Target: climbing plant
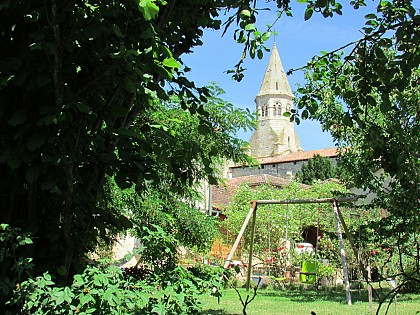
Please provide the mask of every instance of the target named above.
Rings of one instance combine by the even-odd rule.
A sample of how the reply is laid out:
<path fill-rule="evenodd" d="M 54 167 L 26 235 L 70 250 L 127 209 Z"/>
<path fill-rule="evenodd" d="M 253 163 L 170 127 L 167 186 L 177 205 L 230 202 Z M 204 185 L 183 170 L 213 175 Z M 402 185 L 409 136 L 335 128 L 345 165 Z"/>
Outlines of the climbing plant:
<path fill-rule="evenodd" d="M 318 227 L 318 221 L 322 230 L 326 232 L 335 233 L 336 229 L 331 204 L 305 204 L 297 205 L 290 204 L 288 205 L 259 205 L 257 209 L 257 216 L 255 240 L 255 251 L 261 255 L 271 246 L 273 250 L 284 249 L 286 240 L 292 240 L 296 242 L 302 241 L 302 234 L 306 227 Z M 223 224 L 231 238 L 226 241 L 232 244 L 241 227 L 250 208 L 250 200 L 279 200 L 302 199 L 328 198 L 341 196 L 347 193 L 346 188 L 341 184 L 333 182 L 318 183 L 313 186 L 308 186 L 294 182 L 279 189 L 268 184 L 256 188 L 252 188 L 245 184 L 233 195 L 231 201 L 224 211 L 227 217 Z M 247 229 L 244 238 L 244 244 L 250 244 L 250 229 Z M 350 211 L 343 211 L 346 220 L 349 220 L 349 215 Z"/>

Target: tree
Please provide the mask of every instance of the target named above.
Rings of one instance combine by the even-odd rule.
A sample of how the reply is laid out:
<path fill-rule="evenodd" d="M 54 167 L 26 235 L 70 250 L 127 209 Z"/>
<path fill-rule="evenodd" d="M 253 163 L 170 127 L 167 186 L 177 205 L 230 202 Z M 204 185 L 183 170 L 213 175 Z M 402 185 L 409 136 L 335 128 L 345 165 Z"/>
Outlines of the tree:
<path fill-rule="evenodd" d="M 337 172 L 336 169 L 332 163 L 332 161 L 328 158 L 323 157 L 318 154 L 313 157 L 314 158 L 309 159 L 307 163 L 303 164 L 301 170 L 297 175 L 301 182 L 305 184 L 311 184 L 317 180 L 321 180 L 321 181 L 335 177 Z"/>
<path fill-rule="evenodd" d="M 120 187 L 129 187 L 135 182 L 139 191 L 148 183 L 161 181 L 182 195 L 194 182 L 204 178 L 214 181 L 211 159 L 223 155 L 238 161 L 245 158 L 245 154 L 238 150 L 242 143 L 214 129 L 220 125 L 220 119 L 209 114 L 193 92 L 193 84 L 175 72 L 180 66 L 167 46 L 176 51 L 181 41 L 172 42 L 173 22 L 162 38 L 155 38 L 154 24 L 162 23 L 147 15 L 157 11 L 140 7 L 133 2 L 127 4 L 78 2 L 62 4 L 51 1 L 46 10 L 43 3 L 26 4 L 22 2 L 4 3 L 0 10 L 5 47 L 2 51 L 2 87 L 0 93 L 2 109 L 1 171 L 3 175 L 1 199 L 6 210 L 1 213 L 1 220 L 35 234 L 35 243 L 30 256 L 35 257 L 36 266 L 71 277 L 85 253 L 95 247 L 98 237 L 104 237 L 110 231 L 119 231 L 131 227 L 131 223 L 122 214 L 103 206 L 105 175 L 114 176 Z M 194 115 L 200 133 L 218 138 L 223 143 L 209 142 L 205 149 L 200 146 L 203 142 L 190 141 L 180 133 L 182 122 L 172 119 L 170 127 L 158 120 L 159 102 L 170 97 L 163 85 L 166 80 L 182 86 L 181 100 L 184 108 Z M 180 33 L 194 45 L 197 35 L 187 27 Z M 210 11 L 207 18 L 201 17 L 199 25 L 211 24 Z M 201 89 L 202 99 L 213 99 L 207 89 Z M 9 269 L 6 262 L 2 267 L 2 275 Z"/>
<path fill-rule="evenodd" d="M 160 101 L 168 101 L 172 95 L 178 95 L 182 108 L 197 116 L 200 134 L 214 135 L 218 139 L 227 141 L 229 137 L 221 137 L 212 117 L 203 105 L 210 96 L 208 89 L 195 87 L 187 78 L 188 67 L 182 65 L 180 56 L 200 44 L 204 28 L 218 29 L 221 24 L 218 13 L 224 10 L 230 13 L 224 30 L 235 24 L 235 39 L 244 46 L 244 53 L 232 73 L 238 81 L 243 77 L 243 60 L 248 55 L 261 58 L 266 48 L 263 43 L 269 38 L 271 28 L 262 32 L 255 28 L 259 2 L 230 0 L 204 1 L 104 1 L 90 0 L 56 1 L 18 1 L 1 0 L 0 5 L 0 38 L 2 45 L 0 54 L 0 194 L 2 209 L 0 220 L 34 235 L 34 244 L 24 254 L 33 257 L 38 268 L 60 274 L 65 281 L 78 271 L 84 254 L 95 247 L 98 237 L 105 237 L 108 230 L 123 230 L 133 225 L 122 214 L 102 206 L 106 197 L 104 190 L 107 176 L 112 176 L 122 189 L 134 185 L 139 192 L 149 183 L 158 184 L 162 174 L 168 174 L 162 181 L 180 193 L 190 188 L 195 181 L 204 178 L 214 181 L 212 158 L 218 155 L 240 162 L 247 162 L 244 152 L 236 150 L 238 143 L 224 142 L 230 149 L 215 151 L 207 146 L 202 151 L 200 146 L 183 148 L 177 142 L 173 129 L 150 119 L 149 111 Z M 376 61 L 383 61 L 398 80 L 379 86 L 407 88 L 411 70 L 418 66 L 418 18 L 409 1 L 388 2 L 380 1 L 378 16 L 369 18 L 370 30 L 354 51 L 363 58 L 364 52 L 372 52 L 365 62 L 355 63 L 362 79 L 357 79 L 357 92 L 369 87 L 369 74 L 375 71 Z M 315 11 L 326 17 L 341 13 L 341 4 L 334 1 L 308 1 L 305 19 L 309 19 Z M 385 36 L 388 30 L 395 31 L 399 53 L 395 59 L 383 59 L 380 47 L 391 46 Z M 275 1 L 280 14 L 291 14 L 290 1 Z M 368 93 L 347 95 L 348 100 L 365 94 L 364 104 L 371 102 Z M 7 261 L 1 264 L 0 275 L 4 276 L 10 268 Z M 351 1 L 354 8 L 363 5 L 363 1 Z M 382 110 L 390 103 L 386 96 Z M 348 114 L 337 117 L 348 121 Z M 370 50 L 362 49 L 365 41 Z M 369 42 L 375 43 L 371 51 Z"/>
<path fill-rule="evenodd" d="M 167 185 L 173 191 L 183 195 L 198 181 L 205 178 L 215 183 L 213 158 L 222 157 L 238 162 L 248 162 L 239 142 L 229 132 L 219 128 L 222 116 L 211 115 L 204 105 L 211 96 L 208 89 L 195 87 L 186 77 L 189 68 L 183 66 L 180 56 L 200 44 L 204 28 L 218 29 L 222 23 L 218 18 L 220 9 L 232 10 L 234 16 L 238 16 L 246 3 L 235 1 L 163 1 L 159 0 L 118 2 L 114 1 L 79 0 L 60 2 L 56 0 L 27 2 L 2 0 L 0 4 L 0 39 L 2 43 L 0 54 L 0 194 L 2 209 L 0 220 L 33 235 L 34 243 L 21 256 L 34 258 L 34 275 L 47 270 L 59 277 L 59 282 L 69 281 L 73 274 L 82 270 L 86 253 L 94 249 L 99 239 L 131 227 L 132 223 L 123 213 L 107 206 L 106 183 L 111 176 L 121 188 L 129 188 L 135 183 L 137 191 L 142 192 L 146 185 Z M 181 125 L 174 118 L 169 127 L 151 118 L 150 111 L 163 101 L 169 101 L 172 95 L 178 95 L 183 110 L 188 110 L 198 122 L 198 132 L 221 141 L 216 144 L 184 141 L 178 143 Z M 2 279 L 10 272 L 11 261 L 7 259 L 1 262 L 0 273 Z M 247 25 L 251 25 L 257 11 L 252 11 Z"/>
<path fill-rule="evenodd" d="M 172 142 L 179 145 L 162 158 L 169 159 L 174 155 L 189 154 L 185 151 L 200 149 L 201 153 L 193 163 L 197 165 L 195 169 L 196 175 L 190 189 L 186 189 L 186 184 L 174 179 L 172 173 L 160 170 L 160 165 L 157 160 L 150 166 L 157 166 L 151 171 L 159 173 L 159 182 L 155 183 L 151 182 L 146 184 L 139 193 L 134 186 L 121 190 L 111 178 L 107 187 L 107 204 L 102 206 L 117 210 L 134 222 L 131 232 L 138 237 L 154 258 L 145 262 L 153 264 L 158 258 L 164 261 L 165 251 L 162 247 L 166 245 L 158 238 L 149 237 L 150 232 L 156 232 L 156 226 L 164 226 L 163 233 L 172 238 L 176 242 L 173 246 L 175 250 L 168 253 L 172 265 L 177 262 L 177 245 L 193 248 L 202 253 L 209 250 L 217 233 L 216 222 L 196 207 L 197 201 L 202 200 L 202 181 L 197 181 L 200 177 L 200 168 L 211 168 L 216 164 L 220 163 L 222 157 L 240 153 L 240 148 L 244 146 L 244 141 L 230 137 L 238 127 L 249 128 L 255 124 L 254 117 L 248 111 L 236 108 L 230 103 L 219 98 L 225 91 L 213 84 L 208 87 L 211 94 L 205 107 L 218 132 L 211 134 L 197 132 L 201 127 L 198 115 L 192 114 L 187 110 L 182 110 L 180 100 L 173 96 L 169 102 L 158 104 L 144 115 L 154 124 L 160 124 L 172 132 L 172 137 L 168 139 L 160 139 L 161 135 L 157 132 L 153 133 L 154 141 L 164 144 Z M 188 169 L 190 161 L 185 160 L 182 169 Z M 211 156 L 211 160 L 204 160 Z M 144 252 L 142 258 L 147 256 Z"/>
<path fill-rule="evenodd" d="M 402 287 L 413 287 L 412 282 L 420 282 L 418 254 L 419 242 L 415 241 L 418 230 L 418 218 L 420 183 L 419 145 L 420 141 L 419 108 L 419 55 L 420 31 L 419 16 L 411 1 L 393 2 L 381 1 L 377 8 L 377 14 L 368 14 L 363 38 L 348 45 L 353 45 L 350 53 L 345 54 L 341 49 L 316 57 L 308 64 L 306 73 L 307 83 L 298 89 L 299 95 L 298 107 L 302 110 L 299 116 L 319 120 L 325 130 L 329 130 L 337 143 L 343 150 L 341 160 L 346 168 L 349 182 L 356 187 L 367 189 L 377 194 L 375 204 L 387 210 L 387 215 L 379 222 L 371 226 L 376 244 L 392 244 L 400 250 L 391 254 L 400 258 L 395 260 L 388 259 L 387 263 L 393 264 L 397 263 L 398 268 L 382 276 L 387 277 L 405 276 L 400 279 Z M 382 169 L 384 173 L 379 177 L 376 172 Z"/>

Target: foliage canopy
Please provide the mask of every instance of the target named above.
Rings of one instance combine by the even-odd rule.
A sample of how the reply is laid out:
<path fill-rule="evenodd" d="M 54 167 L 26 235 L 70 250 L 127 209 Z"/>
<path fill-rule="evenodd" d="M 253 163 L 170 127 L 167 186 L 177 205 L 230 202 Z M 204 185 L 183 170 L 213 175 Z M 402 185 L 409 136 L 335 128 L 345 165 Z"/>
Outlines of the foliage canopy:
<path fill-rule="evenodd" d="M 314 158 L 309 159 L 307 163 L 303 164 L 301 169 L 298 173 L 297 176 L 303 184 L 311 184 L 318 179 L 322 181 L 328 179 L 335 178 L 337 174 L 337 169 L 329 158 L 323 157 L 318 154 L 313 157 Z"/>
<path fill-rule="evenodd" d="M 21 258 L 33 257 L 39 273 L 48 270 L 60 276 L 62 281 L 71 281 L 71 276 L 81 270 L 82 257 L 97 244 L 98 238 L 133 227 L 125 214 L 107 206 L 106 178 L 113 178 L 121 188 L 135 187 L 142 192 L 147 185 L 165 185 L 183 197 L 197 180 L 206 178 L 214 183 L 214 159 L 218 157 L 240 162 L 248 162 L 239 142 L 233 139 L 228 125 L 233 122 L 204 106 L 211 97 L 210 89 L 197 87 L 187 79 L 188 68 L 180 62 L 180 56 L 200 44 L 204 28 L 219 29 L 221 25 L 220 13 L 224 9 L 229 15 L 224 29 L 235 26 L 234 39 L 244 46 L 244 53 L 231 73 L 236 80 L 241 80 L 244 71 L 243 62 L 246 56 L 262 58 L 272 29 L 261 32 L 255 26 L 261 2 L 229 0 L 203 1 L 108 1 L 84 0 L 62 1 L 52 0 L 42 1 L 0 0 L 0 143 L 0 198 L 2 206 L 0 220 L 34 235 L 34 242 Z M 419 17 L 411 1 L 392 1 L 380 0 L 376 14 L 368 15 L 363 39 L 355 42 L 353 51 L 345 59 L 335 52 L 314 59 L 310 65 L 316 75 L 300 92 L 305 94 L 301 99 L 302 117 L 320 118 L 325 128 L 331 129 L 337 140 L 352 145 L 361 140 L 354 148 L 354 159 L 363 170 L 371 169 L 373 163 L 381 166 L 395 179 L 389 197 L 391 212 L 399 214 L 391 222 L 403 236 L 405 226 L 415 230 L 419 199 L 418 116 Z M 195 116 L 190 121 L 198 125 L 196 132 L 186 142 L 187 129 L 173 116 L 169 119 L 159 106 L 175 95 L 179 98 L 181 109 Z M 318 12 L 326 18 L 341 13 L 342 5 L 335 1 L 317 1 L 307 0 L 305 20 Z M 291 1 L 275 1 L 279 15 L 291 15 Z M 372 171 L 364 172 L 360 184 L 367 186 L 372 182 Z M 12 262 L 6 260 L 1 263 L 0 276 L 8 274 Z M 360 0 L 349 3 L 355 8 L 365 4 Z M 249 125 L 244 117 L 237 124 Z"/>

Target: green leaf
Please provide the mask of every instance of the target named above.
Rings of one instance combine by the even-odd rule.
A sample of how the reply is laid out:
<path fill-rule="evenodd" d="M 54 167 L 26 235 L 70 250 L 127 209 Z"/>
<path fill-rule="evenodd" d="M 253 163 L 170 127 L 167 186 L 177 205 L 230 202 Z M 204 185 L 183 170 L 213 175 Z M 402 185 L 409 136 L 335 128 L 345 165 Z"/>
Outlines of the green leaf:
<path fill-rule="evenodd" d="M 55 299 L 57 304 L 57 305 L 62 304 L 65 300 L 65 295 L 64 291 L 59 291 L 56 295 L 55 297 L 57 298 Z"/>
<path fill-rule="evenodd" d="M 62 265 L 58 267 L 57 270 L 58 274 L 64 276 L 67 274 L 67 268 L 63 265 Z"/>
<path fill-rule="evenodd" d="M 376 107 L 376 102 L 375 98 L 370 95 L 367 95 L 366 98 L 367 103 L 374 107 L 375 105 Z"/>
<path fill-rule="evenodd" d="M 77 102 L 75 105 L 79 111 L 85 113 L 89 113 L 92 109 L 89 105 L 84 102 Z"/>
<path fill-rule="evenodd" d="M 174 68 L 178 69 L 180 68 L 180 64 L 173 58 L 167 58 L 163 60 L 163 65 L 170 68 Z"/>
<path fill-rule="evenodd" d="M 245 20 L 251 16 L 251 12 L 249 10 L 245 9 L 241 11 L 240 14 L 240 18 Z"/>
<path fill-rule="evenodd" d="M 40 133 L 41 134 L 36 134 L 30 137 L 27 142 L 27 148 L 31 151 L 33 151 L 39 148 L 44 144 L 45 140 L 45 135 Z"/>
<path fill-rule="evenodd" d="M 343 117 L 343 123 L 347 126 L 352 127 L 353 125 L 353 121 L 351 117 L 347 112 Z"/>
<path fill-rule="evenodd" d="M 200 124 L 198 127 L 198 132 L 203 135 L 205 135 L 209 133 L 209 128 L 205 125 L 204 124 Z"/>
<path fill-rule="evenodd" d="M 137 91 L 137 87 L 136 82 L 128 78 L 124 78 L 123 80 L 125 89 L 129 92 L 135 92 Z"/>
<path fill-rule="evenodd" d="M 267 32 L 263 33 L 262 37 L 263 41 L 268 41 L 270 37 L 271 33 L 272 32 Z"/>
<path fill-rule="evenodd" d="M 90 314 L 96 312 L 96 308 L 90 308 L 84 312 L 86 312 L 86 313 Z"/>
<path fill-rule="evenodd" d="M 245 30 L 248 31 L 252 31 L 256 30 L 256 29 L 255 25 L 251 23 L 252 24 L 248 24 L 245 26 Z"/>
<path fill-rule="evenodd" d="M 380 104 L 380 111 L 385 114 L 391 110 L 392 108 L 391 102 L 390 102 L 389 98 L 384 97 L 383 96 L 382 101 Z"/>
<path fill-rule="evenodd" d="M 39 176 L 40 172 L 40 168 L 36 166 L 33 166 L 28 169 L 26 173 L 26 178 L 28 182 L 34 182 Z"/>
<path fill-rule="evenodd" d="M 133 224 L 130 219 L 125 216 L 121 215 L 119 218 L 119 221 L 123 227 L 129 229 L 127 228 L 132 228 L 133 226 Z"/>
<path fill-rule="evenodd" d="M 33 244 L 32 240 L 30 238 L 24 237 L 19 236 L 17 239 L 19 245 L 23 246 L 24 245 L 29 244 Z"/>
<path fill-rule="evenodd" d="M 316 2 L 316 6 L 320 8 L 322 8 L 326 7 L 327 3 L 327 0 L 317 0 Z"/>
<path fill-rule="evenodd" d="M 19 111 L 15 111 L 12 116 L 7 122 L 8 124 L 12 126 L 16 126 L 25 122 L 27 117 L 23 110 L 17 110 Z"/>
<path fill-rule="evenodd" d="M 72 297 L 74 297 L 74 294 L 69 287 L 65 287 L 64 290 L 64 297 L 65 301 L 69 303 L 69 305 L 72 301 Z"/>
<path fill-rule="evenodd" d="M 374 14 L 367 14 L 366 16 L 365 14 L 365 19 L 376 19 L 377 16 Z"/>
<path fill-rule="evenodd" d="M 143 15 L 146 21 L 150 21 L 151 19 L 155 18 L 159 11 L 159 7 L 154 3 L 156 1 L 152 0 L 140 0 L 139 3 L 139 7 L 140 11 Z"/>
<path fill-rule="evenodd" d="M 114 32 L 117 36 L 117 37 L 121 38 L 125 37 L 124 36 L 121 31 L 118 25 L 114 24 L 113 23 L 112 28 Z"/>
<path fill-rule="evenodd" d="M 74 277 L 74 281 L 72 285 L 72 286 L 76 287 L 80 287 L 84 285 L 84 283 L 85 283 L 83 278 L 80 274 L 76 274 Z"/>
<path fill-rule="evenodd" d="M 103 283 L 102 284 L 103 277 L 100 275 L 95 275 L 94 280 L 95 287 L 96 286 L 101 287 Z"/>
<path fill-rule="evenodd" d="M 308 7 L 305 12 L 304 19 L 306 21 L 310 19 L 312 17 L 314 10 L 312 7 Z"/>
<path fill-rule="evenodd" d="M 95 302 L 95 299 L 91 296 L 93 295 L 87 294 L 85 295 L 83 295 L 80 299 L 80 304 L 83 305 L 88 304 L 90 302 Z"/>

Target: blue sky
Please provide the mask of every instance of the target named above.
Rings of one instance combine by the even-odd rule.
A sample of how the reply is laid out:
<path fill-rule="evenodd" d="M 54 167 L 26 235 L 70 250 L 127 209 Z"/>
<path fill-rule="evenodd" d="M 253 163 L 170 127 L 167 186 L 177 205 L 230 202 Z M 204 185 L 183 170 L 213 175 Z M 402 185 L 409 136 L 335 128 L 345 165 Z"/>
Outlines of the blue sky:
<path fill-rule="evenodd" d="M 357 10 L 344 6 L 342 16 L 336 16 L 326 19 L 315 13 L 309 21 L 304 21 L 304 5 L 296 3 L 292 4 L 293 17 L 283 16 L 276 24 L 274 28 L 278 34 L 270 39 L 267 45 L 271 50 L 274 40 L 275 40 L 285 71 L 305 65 L 308 60 L 322 51 L 329 51 L 340 47 L 351 41 L 362 37 L 360 30 L 364 24 L 364 16 L 375 11 L 374 1 L 367 0 L 368 7 Z M 231 102 L 237 107 L 248 108 L 252 111 L 256 110 L 254 100 L 263 79 L 271 52 L 265 54 L 263 59 L 247 59 L 244 66 L 247 70 L 244 79 L 239 83 L 233 80 L 225 71 L 232 68 L 238 61 L 242 52 L 242 46 L 235 43 L 231 32 L 222 37 L 222 31 L 205 31 L 203 39 L 203 45 L 194 49 L 193 53 L 182 57 L 185 64 L 192 69 L 189 77 L 196 82 L 197 86 L 205 85 L 211 82 L 215 82 L 226 91 L 224 99 Z M 300 125 L 294 126 L 304 150 L 311 150 L 334 147 L 330 134 L 322 131 L 320 126 L 317 122 L 303 121 Z M 272 23 L 276 17 L 275 11 L 261 11 L 258 17 L 259 21 L 258 25 L 263 31 L 265 23 Z M 303 73 L 299 72 L 287 77 L 291 88 L 295 92 L 298 83 L 303 83 Z M 248 141 L 251 134 L 240 132 L 237 136 Z M 260 1 L 262 5 L 267 5 L 264 1 Z"/>

